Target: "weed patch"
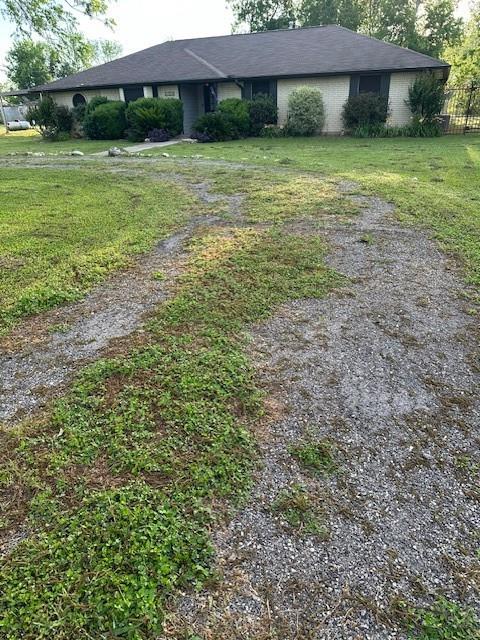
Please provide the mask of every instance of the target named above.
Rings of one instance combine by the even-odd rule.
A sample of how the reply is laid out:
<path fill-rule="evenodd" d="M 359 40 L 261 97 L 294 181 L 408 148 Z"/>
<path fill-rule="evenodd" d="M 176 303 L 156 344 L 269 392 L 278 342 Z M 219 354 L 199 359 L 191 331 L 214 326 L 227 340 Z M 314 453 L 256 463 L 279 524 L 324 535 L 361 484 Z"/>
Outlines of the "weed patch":
<path fill-rule="evenodd" d="M 337 469 L 337 463 L 335 459 L 335 452 L 333 444 L 327 440 L 322 440 L 318 441 L 312 440 L 308 440 L 299 444 L 291 446 L 289 450 L 292 456 L 298 460 L 301 465 L 311 472 L 318 474 L 329 474 L 334 473 Z"/>
<path fill-rule="evenodd" d="M 302 533 L 319 537 L 323 539 L 327 538 L 329 534 L 328 527 L 324 524 L 321 510 L 315 500 L 310 496 L 305 487 L 296 484 L 280 493 L 272 505 L 272 511 L 282 516 L 290 527 L 297 530 Z"/>

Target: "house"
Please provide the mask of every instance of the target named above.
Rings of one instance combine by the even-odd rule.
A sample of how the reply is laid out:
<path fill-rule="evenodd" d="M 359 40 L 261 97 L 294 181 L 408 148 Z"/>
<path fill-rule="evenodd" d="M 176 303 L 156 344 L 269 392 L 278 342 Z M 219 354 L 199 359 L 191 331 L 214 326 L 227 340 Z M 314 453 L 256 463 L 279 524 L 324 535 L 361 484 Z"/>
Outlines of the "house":
<path fill-rule="evenodd" d="M 248 99 L 260 93 L 271 95 L 277 102 L 279 125 L 286 121 L 289 93 L 300 86 L 309 86 L 320 90 L 324 99 L 326 118 L 324 132 L 332 134 L 342 131 L 341 110 L 349 95 L 365 92 L 374 92 L 388 96 L 391 110 L 390 125 L 402 125 L 410 120 L 410 112 L 405 103 L 409 86 L 420 71 L 432 70 L 446 81 L 450 65 L 426 55 L 372 38 L 336 25 L 325 26 L 170 41 L 32 89 L 50 94 L 57 103 L 71 107 L 82 104 L 99 94 L 113 100 L 131 101 L 140 97 L 181 98 L 184 108 L 184 134 L 191 133 L 193 123 L 199 115 L 214 110 L 220 100 L 235 97 Z"/>

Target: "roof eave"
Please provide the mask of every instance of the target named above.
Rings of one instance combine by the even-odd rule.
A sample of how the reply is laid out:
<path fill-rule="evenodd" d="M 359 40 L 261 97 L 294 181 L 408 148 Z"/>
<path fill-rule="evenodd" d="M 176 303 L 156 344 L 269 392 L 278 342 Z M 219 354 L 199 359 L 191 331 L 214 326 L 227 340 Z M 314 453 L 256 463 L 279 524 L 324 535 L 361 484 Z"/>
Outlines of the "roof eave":
<path fill-rule="evenodd" d="M 183 84 L 192 84 L 210 82 L 226 82 L 245 79 L 268 78 L 282 79 L 293 78 L 322 77 L 341 76 L 357 74 L 392 73 L 411 72 L 435 69 L 450 69 L 451 65 L 440 61 L 430 66 L 397 67 L 391 68 L 384 67 L 364 69 L 356 69 L 341 71 L 319 72 L 320 73 L 304 72 L 296 74 L 274 74 L 250 76 L 205 77 L 200 79 L 182 78 L 171 80 L 142 80 L 133 82 L 113 83 L 107 83 L 87 85 L 74 85 L 63 87 L 57 87 L 49 85 L 43 85 L 35 87 L 25 91 L 25 93 L 53 92 L 74 91 L 127 87 L 137 85 L 160 85 Z M 17 93 L 11 95 L 20 95 L 20 92 Z"/>

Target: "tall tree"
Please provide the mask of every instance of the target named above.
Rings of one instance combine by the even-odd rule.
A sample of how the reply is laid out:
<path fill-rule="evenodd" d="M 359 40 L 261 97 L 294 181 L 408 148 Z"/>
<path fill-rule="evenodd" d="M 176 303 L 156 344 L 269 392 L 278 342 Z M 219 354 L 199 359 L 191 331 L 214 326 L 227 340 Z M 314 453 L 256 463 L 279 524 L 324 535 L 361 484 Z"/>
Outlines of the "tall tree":
<path fill-rule="evenodd" d="M 296 18 L 296 11 L 294 0 L 227 0 L 231 6 L 235 17 L 234 30 L 242 30 L 245 26 L 251 32 L 269 30 L 288 27 L 290 22 L 294 22 Z"/>
<path fill-rule="evenodd" d="M 434 56 L 439 56 L 443 48 L 458 41 L 460 36 L 462 23 L 455 15 L 457 0 L 230 0 L 238 24 L 246 24 L 251 31 L 269 29 L 287 25 L 289 21 L 294 21 L 301 26 L 312 26 L 322 24 L 338 24 L 354 30 L 363 32 L 383 40 L 427 53 Z"/>
<path fill-rule="evenodd" d="M 471 15 L 466 25 L 464 36 L 458 44 L 449 46 L 444 53 L 445 59 L 452 64 L 452 68 L 450 76 L 450 84 L 465 84 L 473 82 L 480 84 L 480 0 L 477 0 L 472 9 Z"/>
<path fill-rule="evenodd" d="M 52 38 L 56 40 L 70 34 L 76 29 L 78 22 L 78 17 L 83 16 L 100 19 L 107 25 L 113 25 L 112 21 L 106 17 L 109 0 L 0 0 L 0 14 L 15 25 L 16 33 L 20 36 L 26 36 L 34 33 L 44 38 Z"/>
<path fill-rule="evenodd" d="M 7 54 L 6 65 L 7 76 L 14 85 L 23 89 L 45 83 L 57 78 L 72 74 L 94 64 L 107 61 L 121 52 L 121 47 L 117 42 L 105 40 L 89 41 L 79 34 L 74 32 L 69 36 L 69 47 L 53 46 L 44 42 L 36 42 L 30 39 L 17 40 Z"/>

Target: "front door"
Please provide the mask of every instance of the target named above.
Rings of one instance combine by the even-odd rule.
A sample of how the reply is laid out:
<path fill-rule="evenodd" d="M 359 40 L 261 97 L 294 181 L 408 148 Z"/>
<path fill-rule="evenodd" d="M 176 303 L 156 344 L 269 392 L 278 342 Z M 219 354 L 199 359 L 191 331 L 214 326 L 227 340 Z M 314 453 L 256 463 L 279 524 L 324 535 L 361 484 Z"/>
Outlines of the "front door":
<path fill-rule="evenodd" d="M 216 110 L 217 102 L 217 85 L 212 83 L 206 83 L 203 88 L 204 108 L 205 114 Z"/>

